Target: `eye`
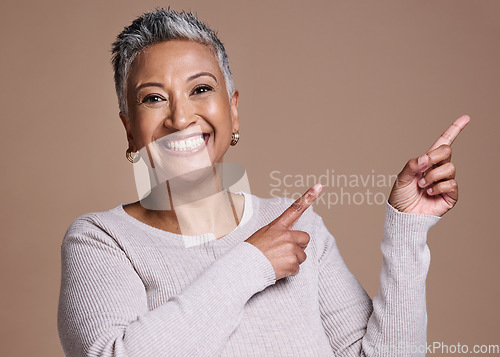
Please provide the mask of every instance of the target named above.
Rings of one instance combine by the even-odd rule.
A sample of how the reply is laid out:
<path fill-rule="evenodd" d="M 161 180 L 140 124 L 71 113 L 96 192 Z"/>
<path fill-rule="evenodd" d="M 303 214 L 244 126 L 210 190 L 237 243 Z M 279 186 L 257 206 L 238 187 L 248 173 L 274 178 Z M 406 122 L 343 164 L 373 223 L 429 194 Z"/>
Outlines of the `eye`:
<path fill-rule="evenodd" d="M 150 103 L 154 104 L 155 103 L 159 103 L 165 101 L 165 99 L 164 98 L 160 96 L 155 94 L 152 94 L 147 96 L 140 102 L 143 103 Z"/>
<path fill-rule="evenodd" d="M 201 85 L 199 86 L 198 86 L 193 90 L 192 95 L 205 93 L 213 90 L 214 89 L 210 86 L 206 85 Z"/>

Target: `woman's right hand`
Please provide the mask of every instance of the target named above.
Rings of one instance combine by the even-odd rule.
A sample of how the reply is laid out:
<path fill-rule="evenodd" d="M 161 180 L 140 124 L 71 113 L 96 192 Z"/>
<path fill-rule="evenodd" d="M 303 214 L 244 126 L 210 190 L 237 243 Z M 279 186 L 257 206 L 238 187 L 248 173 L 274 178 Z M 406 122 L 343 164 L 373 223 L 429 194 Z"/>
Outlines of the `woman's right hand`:
<path fill-rule="evenodd" d="M 299 274 L 299 265 L 307 258 L 304 250 L 309 242 L 310 238 L 308 233 L 301 231 L 291 230 L 291 228 L 304 212 L 318 197 L 321 192 L 322 188 L 321 184 L 316 184 L 307 191 L 279 216 L 273 221 L 260 229 L 247 239 L 246 241 L 261 250 L 271 263 L 274 269 L 277 280 L 287 276 Z"/>

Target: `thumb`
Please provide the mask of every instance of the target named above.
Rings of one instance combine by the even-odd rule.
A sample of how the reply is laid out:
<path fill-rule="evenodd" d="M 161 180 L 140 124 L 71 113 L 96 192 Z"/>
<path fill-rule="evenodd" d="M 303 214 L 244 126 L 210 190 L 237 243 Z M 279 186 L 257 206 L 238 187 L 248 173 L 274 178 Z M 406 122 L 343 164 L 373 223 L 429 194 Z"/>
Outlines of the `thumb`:
<path fill-rule="evenodd" d="M 399 183 L 403 184 L 408 183 L 412 181 L 427 169 L 430 161 L 429 155 L 425 154 L 419 157 L 409 160 L 403 169 L 398 176 Z"/>

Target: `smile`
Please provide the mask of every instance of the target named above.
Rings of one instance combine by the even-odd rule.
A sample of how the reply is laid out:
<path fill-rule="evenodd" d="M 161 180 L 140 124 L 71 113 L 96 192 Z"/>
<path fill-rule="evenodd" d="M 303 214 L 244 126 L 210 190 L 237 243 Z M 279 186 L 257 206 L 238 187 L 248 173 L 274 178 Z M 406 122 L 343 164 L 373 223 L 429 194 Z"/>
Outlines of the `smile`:
<path fill-rule="evenodd" d="M 187 155 L 198 152 L 203 149 L 208 141 L 210 134 L 205 133 L 196 135 L 183 139 L 172 140 L 164 141 L 163 145 L 167 150 L 173 154 L 182 155 Z"/>

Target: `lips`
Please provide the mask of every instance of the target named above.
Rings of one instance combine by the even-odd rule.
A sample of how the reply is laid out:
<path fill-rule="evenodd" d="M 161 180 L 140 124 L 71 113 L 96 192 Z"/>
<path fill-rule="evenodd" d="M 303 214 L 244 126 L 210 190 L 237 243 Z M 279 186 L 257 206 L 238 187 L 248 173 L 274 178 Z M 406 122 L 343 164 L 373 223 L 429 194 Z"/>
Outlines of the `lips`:
<path fill-rule="evenodd" d="M 174 155 L 184 156 L 193 154 L 198 152 L 205 148 L 211 134 L 205 133 L 200 134 L 196 134 L 185 137 L 179 137 L 169 138 L 169 140 L 164 140 L 161 144 L 168 152 L 169 154 Z"/>

